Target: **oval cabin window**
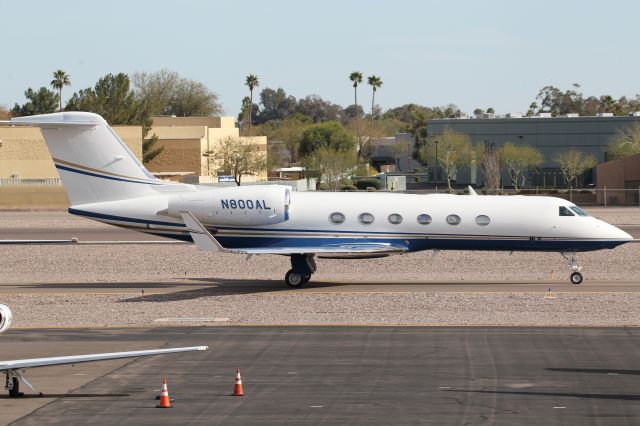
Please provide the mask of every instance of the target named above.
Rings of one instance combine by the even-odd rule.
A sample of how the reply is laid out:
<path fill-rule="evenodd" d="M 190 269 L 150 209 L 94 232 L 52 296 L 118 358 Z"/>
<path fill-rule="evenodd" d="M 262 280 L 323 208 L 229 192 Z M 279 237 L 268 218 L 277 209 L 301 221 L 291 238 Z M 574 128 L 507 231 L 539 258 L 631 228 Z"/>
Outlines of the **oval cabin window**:
<path fill-rule="evenodd" d="M 461 219 L 460 216 L 454 214 L 450 214 L 452 215 L 447 216 L 446 221 L 448 224 L 453 225 L 457 225 L 461 223 Z"/>
<path fill-rule="evenodd" d="M 370 224 L 374 222 L 374 217 L 372 214 L 368 213 L 361 213 L 358 218 L 360 223 L 365 224 Z"/>
<path fill-rule="evenodd" d="M 478 225 L 483 226 L 487 226 L 489 223 L 490 225 L 490 219 L 488 216 L 484 215 L 480 215 L 476 217 L 475 221 Z"/>
<path fill-rule="evenodd" d="M 390 214 L 388 217 L 388 221 L 392 224 L 400 224 L 403 220 L 402 216 L 399 214 L 397 214 L 393 213 L 395 214 Z"/>
<path fill-rule="evenodd" d="M 343 223 L 345 221 L 345 217 L 344 214 L 337 212 L 333 212 L 329 217 L 330 222 L 337 224 Z"/>
<path fill-rule="evenodd" d="M 422 224 L 423 225 L 427 225 L 431 223 L 432 221 L 432 219 L 430 215 L 426 214 L 420 214 L 417 218 L 418 223 Z"/>

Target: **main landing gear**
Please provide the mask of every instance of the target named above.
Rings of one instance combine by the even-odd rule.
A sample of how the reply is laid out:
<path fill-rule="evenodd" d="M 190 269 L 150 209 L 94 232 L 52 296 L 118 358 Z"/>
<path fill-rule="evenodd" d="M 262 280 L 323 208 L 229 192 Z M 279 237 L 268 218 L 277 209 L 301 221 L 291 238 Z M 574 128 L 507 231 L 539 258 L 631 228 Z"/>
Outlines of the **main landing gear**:
<path fill-rule="evenodd" d="M 563 257 L 567 260 L 569 266 L 573 271 L 570 276 L 570 280 L 572 284 L 576 285 L 581 284 L 583 280 L 583 276 L 581 272 L 582 267 L 578 264 L 575 258 L 575 253 L 561 253 Z"/>
<path fill-rule="evenodd" d="M 287 272 L 285 276 L 285 283 L 292 288 L 300 288 L 310 280 L 312 274 L 316 272 L 317 268 L 313 254 L 295 254 L 290 256 L 292 269 Z"/>
<path fill-rule="evenodd" d="M 6 377 L 6 382 L 5 387 L 8 391 L 9 397 L 12 398 L 19 397 L 24 395 L 24 393 L 20 392 L 20 384 L 18 378 L 14 376 L 12 370 L 5 371 Z"/>

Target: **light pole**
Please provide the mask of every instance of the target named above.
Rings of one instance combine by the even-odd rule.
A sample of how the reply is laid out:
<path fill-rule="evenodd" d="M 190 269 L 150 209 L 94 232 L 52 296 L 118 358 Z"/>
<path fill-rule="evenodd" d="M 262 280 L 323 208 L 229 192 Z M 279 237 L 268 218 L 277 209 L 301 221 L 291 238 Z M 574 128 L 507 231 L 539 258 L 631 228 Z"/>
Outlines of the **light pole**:
<path fill-rule="evenodd" d="M 438 140 L 436 140 L 434 141 L 435 145 L 435 177 L 436 185 L 439 181 L 439 172 L 438 153 Z"/>

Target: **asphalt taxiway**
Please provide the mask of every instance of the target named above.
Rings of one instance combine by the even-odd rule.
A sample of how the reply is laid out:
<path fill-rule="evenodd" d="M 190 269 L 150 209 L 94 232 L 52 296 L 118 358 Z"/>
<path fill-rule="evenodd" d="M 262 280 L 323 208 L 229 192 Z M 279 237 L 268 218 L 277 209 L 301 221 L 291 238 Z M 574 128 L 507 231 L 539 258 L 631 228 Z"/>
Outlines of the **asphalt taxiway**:
<path fill-rule="evenodd" d="M 171 296 L 171 300 L 190 299 L 197 297 L 269 293 L 274 294 L 281 294 L 301 293 L 305 294 L 326 293 L 544 293 L 551 289 L 555 292 L 570 293 L 640 293 L 640 280 L 624 281 L 608 281 L 588 280 L 579 285 L 572 285 L 558 273 L 558 280 L 524 281 L 472 281 L 377 281 L 373 280 L 365 282 L 343 281 L 314 281 L 300 289 L 288 289 L 281 280 L 267 280 L 203 278 L 170 279 L 129 282 L 63 282 L 43 283 L 39 282 L 17 283 L 0 283 L 0 295 L 86 294 L 140 294 L 146 297 L 157 295 Z"/>
<path fill-rule="evenodd" d="M 637 356 L 640 345 L 640 330 L 633 328 L 546 328 L 312 327 L 196 327 L 192 328 L 12 330 L 2 336 L 2 359 L 97 351 L 108 345 L 111 350 L 186 345 L 210 345 L 210 351 L 141 359 L 109 365 L 89 364 L 28 370 L 28 375 L 45 397 L 16 399 L 0 398 L 0 422 L 7 423 L 9 412 L 23 411 L 15 425 L 66 424 L 317 424 L 562 424 L 637 424 L 640 417 L 640 361 Z M 156 409 L 156 397 L 163 377 L 167 377 L 174 407 L 168 410 Z M 245 397 L 231 397 L 236 367 L 241 368 Z"/>

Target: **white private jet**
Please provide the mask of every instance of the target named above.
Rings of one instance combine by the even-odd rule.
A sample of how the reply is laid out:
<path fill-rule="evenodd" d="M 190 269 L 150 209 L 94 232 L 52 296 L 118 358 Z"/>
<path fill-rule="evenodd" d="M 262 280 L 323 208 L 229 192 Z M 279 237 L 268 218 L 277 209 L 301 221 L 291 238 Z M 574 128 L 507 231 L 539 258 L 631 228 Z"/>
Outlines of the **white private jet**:
<path fill-rule="evenodd" d="M 477 196 L 471 189 L 471 197 L 445 194 L 425 195 L 385 193 L 292 192 L 288 186 L 250 186 L 221 188 L 166 182 L 154 178 L 99 115 L 82 112 L 65 112 L 34 116 L 14 118 L 8 124 L 40 127 L 72 205 L 69 209 L 70 213 L 118 226 L 175 239 L 195 242 L 198 248 L 214 252 L 287 255 L 291 260 L 291 269 L 286 273 L 285 282 L 291 287 L 299 287 L 305 284 L 316 270 L 314 256 L 333 258 L 366 258 L 426 250 L 484 250 L 561 252 L 569 262 L 571 283 L 578 284 L 584 280 L 574 256 L 576 252 L 611 249 L 634 239 L 626 232 L 588 215 L 573 203 L 554 197 L 517 196 Z"/>
<path fill-rule="evenodd" d="M 209 346 L 197 346 L 193 347 L 184 347 L 161 349 L 134 351 L 106 353 L 99 353 L 79 355 L 54 357 L 0 361 L 0 372 L 4 373 L 6 377 L 5 384 L 5 389 L 7 389 L 10 397 L 23 396 L 19 389 L 21 381 L 35 391 L 34 387 L 30 383 L 25 377 L 25 369 L 30 368 L 50 366 L 54 365 L 73 364 L 125 358 L 131 358 L 175 353 L 207 350 Z M 5 305 L 0 304 L 0 333 L 2 333 L 10 327 L 12 319 L 12 314 L 10 309 Z"/>

